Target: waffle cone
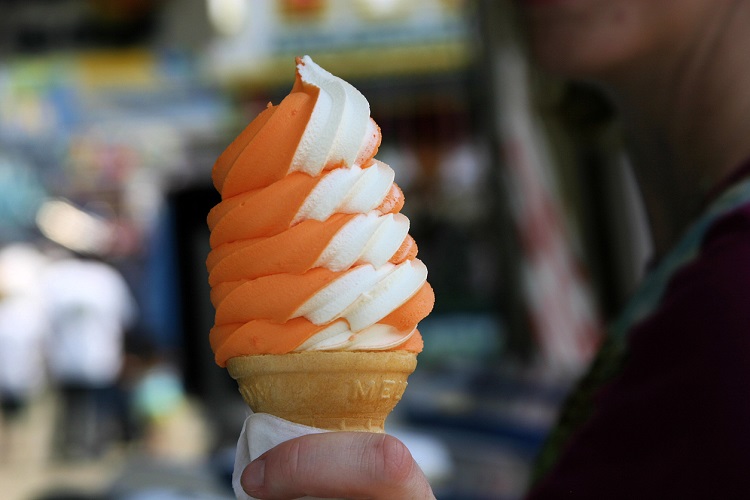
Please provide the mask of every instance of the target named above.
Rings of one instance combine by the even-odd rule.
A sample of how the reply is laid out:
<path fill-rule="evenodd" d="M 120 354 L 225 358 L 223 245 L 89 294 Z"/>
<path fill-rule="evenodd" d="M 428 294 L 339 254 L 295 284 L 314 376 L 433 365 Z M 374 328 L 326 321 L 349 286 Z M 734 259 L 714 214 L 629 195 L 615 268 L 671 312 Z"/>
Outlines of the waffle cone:
<path fill-rule="evenodd" d="M 401 398 L 407 384 L 407 378 L 416 368 L 416 354 L 404 351 L 370 352 L 347 351 L 335 352 L 316 351 L 275 355 L 257 355 L 236 357 L 228 360 L 227 367 L 230 374 L 237 381 L 244 400 L 254 412 L 268 413 L 293 422 L 329 430 L 384 432 L 385 419 Z"/>

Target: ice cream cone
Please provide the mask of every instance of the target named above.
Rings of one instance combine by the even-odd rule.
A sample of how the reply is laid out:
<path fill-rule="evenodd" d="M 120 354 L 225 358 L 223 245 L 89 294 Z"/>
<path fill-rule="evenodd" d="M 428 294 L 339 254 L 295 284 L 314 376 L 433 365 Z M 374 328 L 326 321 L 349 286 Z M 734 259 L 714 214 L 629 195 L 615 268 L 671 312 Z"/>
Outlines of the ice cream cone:
<path fill-rule="evenodd" d="M 227 367 L 230 374 L 238 383 L 240 392 L 246 402 L 254 412 L 268 413 L 293 422 L 329 430 L 384 432 L 384 422 L 402 396 L 407 384 L 407 379 L 416 367 L 416 353 L 402 351 L 373 352 L 351 351 L 309 351 L 279 355 L 256 355 L 235 357 L 228 360 Z"/>

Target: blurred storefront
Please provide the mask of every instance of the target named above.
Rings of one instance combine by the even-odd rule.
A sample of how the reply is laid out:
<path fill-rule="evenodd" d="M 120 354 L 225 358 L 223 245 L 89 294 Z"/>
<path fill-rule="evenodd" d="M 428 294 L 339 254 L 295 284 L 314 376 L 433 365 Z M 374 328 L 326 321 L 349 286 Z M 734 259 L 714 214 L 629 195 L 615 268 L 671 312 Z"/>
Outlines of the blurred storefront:
<path fill-rule="evenodd" d="M 571 381 L 587 363 L 607 319 L 632 284 L 624 277 L 641 262 L 645 251 L 637 214 L 613 213 L 601 204 L 613 196 L 633 198 L 605 108 L 584 89 L 572 89 L 557 82 L 540 81 L 525 61 L 510 3 L 475 0 L 63 0 L 3 1 L 0 17 L 0 246 L 21 241 L 46 246 L 49 240 L 75 251 L 92 247 L 104 252 L 132 287 L 141 312 L 137 330 L 177 374 L 205 427 L 208 444 L 201 465 L 219 484 L 246 413 L 232 380 L 214 364 L 207 338 L 213 319 L 204 261 L 209 249 L 205 214 L 219 200 L 209 178 L 214 160 L 230 141 L 269 101 L 277 103 L 291 88 L 295 56 L 309 54 L 323 67 L 354 84 L 367 98 L 384 138 L 377 158 L 391 165 L 408 201 L 405 210 L 437 296 L 435 311 L 419 326 L 427 345 L 406 395 L 392 418 L 394 432 L 428 439 L 447 453 L 433 480 L 438 498 L 518 498 L 525 486 L 530 464 Z"/>

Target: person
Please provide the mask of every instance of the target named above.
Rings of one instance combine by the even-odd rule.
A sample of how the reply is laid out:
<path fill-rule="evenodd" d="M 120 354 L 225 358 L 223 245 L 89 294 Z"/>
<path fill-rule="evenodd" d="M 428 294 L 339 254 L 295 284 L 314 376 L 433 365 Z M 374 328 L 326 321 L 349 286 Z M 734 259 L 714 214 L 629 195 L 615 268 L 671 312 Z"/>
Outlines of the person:
<path fill-rule="evenodd" d="M 22 448 L 22 426 L 28 424 L 30 407 L 36 397 L 41 394 L 45 386 L 44 342 L 48 334 L 48 325 L 44 315 L 40 314 L 41 304 L 38 287 L 38 276 L 45 263 L 44 259 L 33 245 L 13 243 L 0 249 L 0 460 L 6 461 L 15 457 Z"/>
<path fill-rule="evenodd" d="M 646 207 L 655 251 L 654 264 L 617 321 L 588 373 L 566 404 L 559 423 L 541 457 L 541 470 L 528 494 L 528 499 L 585 498 L 747 498 L 750 494 L 750 374 L 750 309 L 746 302 L 750 273 L 750 50 L 750 0 L 527 0 L 520 2 L 528 28 L 532 54 L 543 68 L 571 79 L 598 83 L 618 107 L 629 155 Z M 247 466 L 242 477 L 244 490 L 256 498 L 292 498 L 301 496 L 367 498 L 435 498 L 426 480 L 402 443 L 386 435 L 330 433 L 306 436 L 283 443 Z"/>
<path fill-rule="evenodd" d="M 113 437 L 111 430 L 114 419 L 115 389 L 124 361 L 124 332 L 136 321 L 137 311 L 135 301 L 123 276 L 113 267 L 94 255 L 81 255 L 61 258 L 49 264 L 42 278 L 45 303 L 51 330 L 47 347 L 47 355 L 50 375 L 60 394 L 60 409 L 54 437 L 55 455 L 61 459 L 85 459 L 96 458 L 106 452 Z"/>
<path fill-rule="evenodd" d="M 8 458 L 17 451 L 20 444 L 15 442 L 18 438 L 17 429 L 34 398 L 41 393 L 44 386 L 44 370 L 43 345 L 47 330 L 46 322 L 39 314 L 39 307 L 34 300 L 21 296 L 0 297 L 0 459 Z"/>

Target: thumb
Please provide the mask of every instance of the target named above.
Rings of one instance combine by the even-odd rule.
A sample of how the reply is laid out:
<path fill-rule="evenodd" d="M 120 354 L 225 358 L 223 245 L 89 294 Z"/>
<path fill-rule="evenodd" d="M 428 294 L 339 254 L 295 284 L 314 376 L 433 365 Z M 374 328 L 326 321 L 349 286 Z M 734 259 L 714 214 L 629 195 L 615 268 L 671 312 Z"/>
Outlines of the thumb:
<path fill-rule="evenodd" d="M 307 495 L 325 498 L 365 498 L 374 499 L 399 498 L 419 500 L 426 500 L 435 498 L 424 475 L 403 443 L 390 435 L 352 432 L 331 432 L 304 436 L 287 441 L 267 452 L 249 465 L 243 472 L 241 482 L 246 492 L 254 497 L 266 499 L 290 499 Z"/>

